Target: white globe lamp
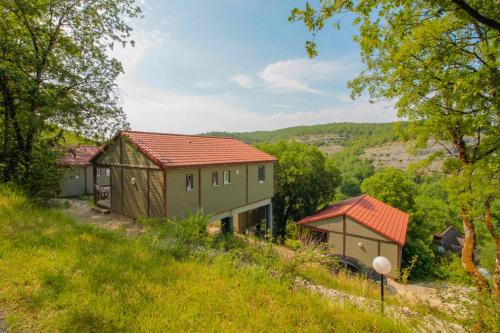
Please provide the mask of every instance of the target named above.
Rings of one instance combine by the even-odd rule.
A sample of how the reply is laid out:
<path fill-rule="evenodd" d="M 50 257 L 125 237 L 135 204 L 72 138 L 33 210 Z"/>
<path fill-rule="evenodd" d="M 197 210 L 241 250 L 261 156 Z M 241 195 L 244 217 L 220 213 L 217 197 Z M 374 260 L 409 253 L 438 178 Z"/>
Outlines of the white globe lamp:
<path fill-rule="evenodd" d="M 380 274 L 381 279 L 380 284 L 381 282 L 381 314 L 383 317 L 384 311 L 384 275 L 385 275 L 391 272 L 392 266 L 389 260 L 385 257 L 381 256 L 376 256 L 373 260 L 372 264 L 375 271 Z"/>
<path fill-rule="evenodd" d="M 378 256 L 373 259 L 373 261 L 372 265 L 376 272 L 382 275 L 385 275 L 391 272 L 392 266 L 389 260 L 385 257 L 381 256 Z"/>

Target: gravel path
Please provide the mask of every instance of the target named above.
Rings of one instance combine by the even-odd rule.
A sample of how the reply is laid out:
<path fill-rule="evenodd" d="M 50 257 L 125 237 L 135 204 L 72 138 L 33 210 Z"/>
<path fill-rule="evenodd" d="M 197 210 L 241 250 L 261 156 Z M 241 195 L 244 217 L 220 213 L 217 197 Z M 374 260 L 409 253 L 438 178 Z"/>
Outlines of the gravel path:
<path fill-rule="evenodd" d="M 442 320 L 431 315 L 422 315 L 406 307 L 395 306 L 386 304 L 384 308 L 384 314 L 391 318 L 405 322 L 417 332 L 453 332 L 455 333 L 466 332 L 462 326 Z M 370 299 L 345 293 L 334 289 L 330 289 L 320 285 L 317 285 L 301 278 L 296 278 L 295 283 L 295 287 L 301 287 L 318 294 L 338 304 L 348 303 L 373 313 L 380 311 L 380 302 L 375 300 Z"/>
<path fill-rule="evenodd" d="M 68 203 L 69 207 L 64 209 L 63 211 L 75 219 L 78 223 L 89 224 L 110 230 L 121 230 L 130 236 L 136 236 L 143 233 L 141 226 L 137 224 L 133 220 L 120 215 L 112 214 L 104 215 L 93 211 L 90 207 L 88 201 L 76 199 L 60 199 L 60 203 L 64 204 Z"/>

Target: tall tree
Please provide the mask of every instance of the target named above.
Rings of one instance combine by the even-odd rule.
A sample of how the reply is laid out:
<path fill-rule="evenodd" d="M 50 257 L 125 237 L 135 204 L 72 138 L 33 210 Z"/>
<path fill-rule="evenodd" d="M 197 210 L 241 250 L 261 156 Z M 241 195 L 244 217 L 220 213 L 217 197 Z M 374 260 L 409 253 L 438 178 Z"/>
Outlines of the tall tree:
<path fill-rule="evenodd" d="M 126 126 L 125 116 L 119 104 L 119 95 L 115 80 L 122 71 L 122 65 L 107 52 L 116 45 L 124 46 L 132 42 L 130 38 L 131 29 L 126 20 L 140 15 L 140 9 L 134 5 L 134 0 L 97 0 L 93 1 L 71 0 L 2 0 L 0 6 L 0 110 L 3 114 L 2 140 L 3 181 L 9 180 L 30 164 L 34 147 L 46 128 L 55 125 L 62 129 L 74 130 L 101 138 L 118 128 Z"/>
<path fill-rule="evenodd" d="M 291 221 L 297 221 L 329 203 L 334 196 L 336 187 L 340 184 L 340 173 L 335 166 L 332 159 L 328 159 L 318 148 L 301 143 L 281 141 L 277 143 L 260 144 L 259 148 L 279 158 L 275 168 L 275 194 L 273 198 L 275 217 L 273 236 L 280 239 L 284 238 L 286 230 L 286 224 Z"/>
<path fill-rule="evenodd" d="M 354 16 L 354 24 L 360 27 L 355 39 L 361 47 L 361 57 L 367 68 L 349 83 L 354 98 L 367 91 L 372 99 L 381 98 L 395 101 L 399 116 L 407 118 L 411 123 L 410 129 L 417 139 L 418 146 L 424 147 L 430 137 L 441 143 L 452 157 L 459 162 L 454 175 L 463 184 L 462 188 L 471 194 L 470 175 L 481 161 L 490 159 L 497 154 L 500 146 L 499 107 L 499 32 L 497 28 L 500 16 L 500 6 L 497 1 L 430 1 L 418 0 L 388 1 L 362 0 L 358 1 L 334 0 L 324 0 L 315 8 L 308 3 L 304 9 L 293 9 L 290 21 L 302 20 L 314 35 L 324 28 L 327 20 L 335 20 L 335 26 L 340 26 L 339 19 L 349 13 Z M 470 196 L 460 196 L 460 209 L 465 231 L 465 242 L 461 260 L 465 270 L 475 278 L 479 286 L 485 287 L 488 283 L 478 271 L 474 261 L 474 251 L 476 244 L 476 233 Z M 306 50 L 311 57 L 318 54 L 314 40 L 306 42 Z"/>

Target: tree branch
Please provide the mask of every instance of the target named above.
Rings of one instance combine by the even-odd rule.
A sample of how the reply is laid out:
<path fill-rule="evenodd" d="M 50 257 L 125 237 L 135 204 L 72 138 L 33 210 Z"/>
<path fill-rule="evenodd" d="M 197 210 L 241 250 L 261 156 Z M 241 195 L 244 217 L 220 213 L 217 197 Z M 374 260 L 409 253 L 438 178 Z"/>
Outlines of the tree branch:
<path fill-rule="evenodd" d="M 498 31 L 500 31 L 500 22 L 482 15 L 479 11 L 471 7 L 469 4 L 462 0 L 450 0 L 454 3 L 459 7 L 466 12 L 473 18 L 479 22 Z"/>

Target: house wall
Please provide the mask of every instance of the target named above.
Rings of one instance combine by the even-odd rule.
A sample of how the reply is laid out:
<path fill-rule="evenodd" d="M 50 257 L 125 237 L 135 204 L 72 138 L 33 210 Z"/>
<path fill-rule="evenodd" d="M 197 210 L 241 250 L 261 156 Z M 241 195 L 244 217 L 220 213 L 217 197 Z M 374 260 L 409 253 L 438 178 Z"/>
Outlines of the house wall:
<path fill-rule="evenodd" d="M 72 197 L 86 194 L 85 181 L 85 177 L 86 171 L 88 175 L 88 169 L 93 169 L 90 167 L 64 167 L 63 176 L 61 183 L 60 197 Z M 92 177 L 87 178 L 87 189 L 89 183 L 91 189 L 92 185 Z M 76 178 L 77 171 L 79 171 L 79 178 Z M 91 193 L 90 191 L 86 193 Z"/>
<path fill-rule="evenodd" d="M 328 232 L 328 248 L 330 253 L 355 258 L 368 267 L 372 267 L 372 262 L 375 257 L 379 255 L 387 257 L 392 265 L 392 272 L 388 275 L 394 278 L 398 276 L 400 255 L 400 249 L 399 245 L 372 230 L 345 216 L 345 232 L 343 224 L 344 216 L 334 218 L 327 219 L 309 224 L 308 226 L 312 226 Z"/>
<path fill-rule="evenodd" d="M 274 165 L 271 161 L 266 163 L 262 163 L 248 164 L 248 203 L 256 202 L 264 199 L 272 197 L 274 193 Z M 258 183 L 258 169 L 259 165 L 265 165 L 265 183 Z"/>
<path fill-rule="evenodd" d="M 167 169 L 165 173 L 153 162 L 146 156 L 125 140 L 118 139 L 103 153 L 94 161 L 98 167 L 111 167 L 111 207 L 112 211 L 131 217 L 150 216 L 165 216 L 165 209 L 168 217 L 181 217 L 190 213 L 194 213 L 201 209 L 204 213 L 216 215 L 256 202 L 271 198 L 273 194 L 273 163 L 225 165 L 194 168 Z M 266 171 L 265 183 L 258 184 L 258 165 L 265 165 Z M 193 191 L 186 191 L 186 177 L 189 173 L 193 175 Z M 212 172 L 219 172 L 219 186 L 212 186 Z M 231 171 L 230 184 L 224 185 L 223 171 Z M 164 202 L 164 195 L 166 191 L 166 208 Z M 136 180 L 132 185 L 132 178 Z M 164 182 L 164 173 L 167 177 Z"/>
<path fill-rule="evenodd" d="M 102 168 L 101 177 L 96 177 L 97 183 L 107 184 L 111 184 L 111 210 L 116 213 L 121 214 L 132 218 L 149 217 L 164 217 L 164 172 L 153 162 L 125 139 L 119 138 L 102 154 L 95 161 L 96 167 Z M 111 179 L 105 176 L 105 170 L 108 166 L 110 169 Z"/>
<path fill-rule="evenodd" d="M 273 163 L 265 163 L 266 169 L 266 178 L 264 183 L 258 184 L 258 164 L 246 164 L 211 166 L 200 168 L 194 168 L 172 169 L 167 170 L 167 209 L 169 217 L 180 217 L 197 211 L 200 209 L 206 214 L 217 214 L 258 201 L 273 197 Z M 193 191 L 186 191 L 186 177 L 189 173 L 193 175 Z M 219 172 L 219 186 L 213 186 L 212 181 L 212 176 L 213 172 Z M 224 185 L 224 181 L 223 177 L 224 171 L 230 171 L 230 184 Z"/>
<path fill-rule="evenodd" d="M 186 169 L 173 169 L 167 171 L 167 211 L 168 217 L 181 217 L 191 213 L 196 213 L 200 207 L 199 206 L 199 173 L 197 168 L 190 168 Z M 193 191 L 186 191 L 186 175 L 191 174 L 193 175 Z"/>

